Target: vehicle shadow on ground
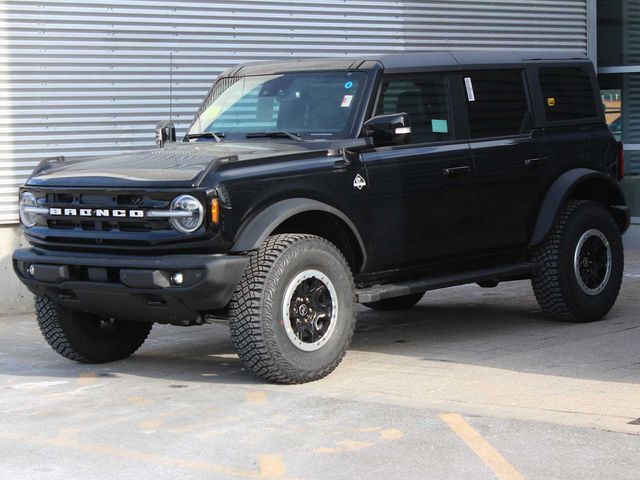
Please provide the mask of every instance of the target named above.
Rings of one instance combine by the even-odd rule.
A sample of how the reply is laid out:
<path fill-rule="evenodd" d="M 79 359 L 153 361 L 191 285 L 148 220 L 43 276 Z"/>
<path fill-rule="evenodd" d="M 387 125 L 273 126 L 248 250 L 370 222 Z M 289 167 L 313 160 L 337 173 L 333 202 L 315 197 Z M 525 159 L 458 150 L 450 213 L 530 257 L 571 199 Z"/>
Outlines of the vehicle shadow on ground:
<path fill-rule="evenodd" d="M 515 282 L 492 289 L 483 289 L 474 285 L 456 288 L 441 292 L 429 292 L 417 306 L 404 312 L 389 312 L 365 311 L 360 315 L 357 332 L 351 350 L 407 356 L 416 359 L 466 364 L 529 373 L 584 379 L 630 383 L 640 383 L 640 324 L 638 296 L 640 292 L 640 280 L 625 278 L 617 303 L 604 320 L 585 324 L 557 322 L 546 317 L 539 308 L 528 282 Z"/>
<path fill-rule="evenodd" d="M 527 282 L 517 282 L 489 290 L 473 286 L 460 287 L 440 292 L 429 292 L 414 309 L 392 312 L 381 312 L 359 307 L 356 333 L 350 351 L 408 357 L 415 361 L 437 361 L 496 368 L 529 373 L 640 384 L 640 323 L 635 292 L 640 290 L 640 281 L 625 281 L 619 302 L 605 320 L 588 324 L 570 324 L 551 321 L 540 312 Z M 259 384 L 264 383 L 245 369 L 235 354 L 226 325 L 215 324 L 200 327 L 184 328 L 169 326 L 156 326 L 147 342 L 137 354 L 123 361 L 101 365 L 79 365 L 59 357 L 41 341 L 37 332 L 28 335 L 29 346 L 8 347 L 0 358 L 0 374 L 28 376 L 76 377 L 84 372 L 94 372 L 99 376 L 130 375 L 165 379 L 172 384 L 180 385 L 192 382 L 242 384 Z M 20 361 L 15 355 L 28 357 Z"/>

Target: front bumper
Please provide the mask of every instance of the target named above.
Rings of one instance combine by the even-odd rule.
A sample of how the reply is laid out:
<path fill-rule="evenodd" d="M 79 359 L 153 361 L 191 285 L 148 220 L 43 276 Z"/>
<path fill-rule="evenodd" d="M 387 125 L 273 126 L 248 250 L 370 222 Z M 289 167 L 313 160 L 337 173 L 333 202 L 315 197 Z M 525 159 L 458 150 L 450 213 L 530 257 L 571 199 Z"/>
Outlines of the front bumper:
<path fill-rule="evenodd" d="M 13 255 L 14 269 L 20 280 L 36 295 L 45 295 L 63 306 L 102 317 L 179 324 L 187 324 L 196 321 L 202 312 L 221 310 L 228 304 L 249 260 L 245 255 L 170 255 L 153 257 L 57 252 L 31 248 L 17 249 Z M 182 283 L 178 285 L 171 278 L 176 273 L 182 274 Z"/>

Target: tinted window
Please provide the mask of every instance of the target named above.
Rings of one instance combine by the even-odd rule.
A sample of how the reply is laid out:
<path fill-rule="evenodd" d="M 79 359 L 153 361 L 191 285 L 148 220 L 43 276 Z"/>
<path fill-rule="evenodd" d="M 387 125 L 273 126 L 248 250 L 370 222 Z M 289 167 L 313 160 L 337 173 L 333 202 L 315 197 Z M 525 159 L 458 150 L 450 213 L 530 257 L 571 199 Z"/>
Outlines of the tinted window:
<path fill-rule="evenodd" d="M 381 95 L 377 109 L 376 115 L 403 112 L 409 114 L 412 128 L 411 144 L 428 143 L 444 141 L 454 138 L 455 133 L 451 108 L 448 77 L 444 75 L 426 75 L 404 76 L 400 78 L 390 77 L 384 80 Z"/>
<path fill-rule="evenodd" d="M 467 100 L 471 137 L 476 138 L 506 136 L 527 133 L 531 130 L 531 123 L 523 80 L 523 72 L 519 70 L 498 70 L 485 72 L 470 72 L 463 75 L 467 92 Z"/>
<path fill-rule="evenodd" d="M 566 121 L 592 118 L 597 116 L 596 106 L 590 77 L 588 72 L 584 68 L 576 67 L 555 67 L 553 68 L 540 68 L 539 74 L 544 104 L 548 121 Z"/>

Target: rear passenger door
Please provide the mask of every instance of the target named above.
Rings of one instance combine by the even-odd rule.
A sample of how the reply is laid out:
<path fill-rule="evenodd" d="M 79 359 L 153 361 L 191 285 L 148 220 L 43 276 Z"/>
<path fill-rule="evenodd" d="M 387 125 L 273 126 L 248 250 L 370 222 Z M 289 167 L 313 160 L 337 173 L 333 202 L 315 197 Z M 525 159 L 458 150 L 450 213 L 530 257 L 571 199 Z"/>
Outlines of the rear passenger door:
<path fill-rule="evenodd" d="M 475 237 L 477 250 L 486 251 L 523 247 L 528 243 L 542 195 L 553 176 L 554 166 L 548 144 L 542 131 L 534 131 L 525 73 L 522 69 L 496 70 L 462 72 L 462 79 L 464 83 L 469 129 L 469 141 L 475 165 L 476 200 L 478 209 Z"/>
<path fill-rule="evenodd" d="M 376 109 L 375 115 L 404 112 L 410 115 L 412 130 L 411 144 L 377 148 L 362 155 L 369 179 L 367 186 L 375 236 L 372 240 L 369 259 L 376 264 L 371 267 L 378 270 L 417 265 L 437 258 L 462 255 L 474 247 L 471 237 L 474 221 L 473 184 L 473 162 L 465 134 L 460 139 L 459 128 L 453 113 L 453 98 L 462 94 L 461 85 L 456 85 L 449 74 L 436 72 L 384 77 Z"/>

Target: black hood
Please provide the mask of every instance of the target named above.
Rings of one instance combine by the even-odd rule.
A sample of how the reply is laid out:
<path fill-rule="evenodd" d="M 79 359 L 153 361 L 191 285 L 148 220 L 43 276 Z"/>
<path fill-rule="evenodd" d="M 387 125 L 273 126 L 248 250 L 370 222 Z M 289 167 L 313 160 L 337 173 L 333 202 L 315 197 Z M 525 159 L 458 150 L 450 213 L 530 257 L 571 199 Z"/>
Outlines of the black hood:
<path fill-rule="evenodd" d="M 27 182 L 28 186 L 59 187 L 127 187 L 131 188 L 166 187 L 193 187 L 198 185 L 204 173 L 213 171 L 222 160 L 227 159 L 232 162 L 248 160 L 278 158 L 285 156 L 315 152 L 326 155 L 333 145 L 328 142 L 254 141 L 232 143 L 230 142 L 217 143 L 210 141 L 168 144 L 164 147 L 109 156 L 74 159 L 47 163 L 37 169 Z"/>

